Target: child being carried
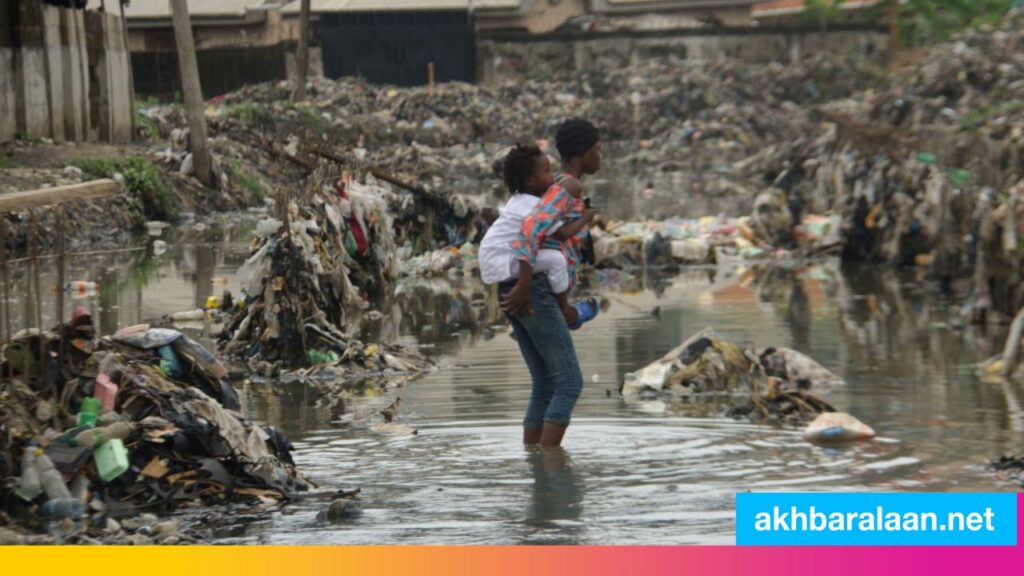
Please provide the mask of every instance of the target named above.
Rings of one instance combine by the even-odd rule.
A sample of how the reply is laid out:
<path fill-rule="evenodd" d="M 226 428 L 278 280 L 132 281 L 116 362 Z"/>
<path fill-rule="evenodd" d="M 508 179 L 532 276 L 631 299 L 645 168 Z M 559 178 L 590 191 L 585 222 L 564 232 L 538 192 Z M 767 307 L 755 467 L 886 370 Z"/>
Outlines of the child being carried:
<path fill-rule="evenodd" d="M 513 244 L 519 235 L 524 221 L 551 187 L 562 186 L 576 198 L 583 192 L 580 184 L 575 178 L 568 178 L 561 184 L 556 183 L 552 173 L 550 161 L 537 146 L 516 145 L 509 152 L 503 164 L 503 178 L 512 196 L 499 216 L 489 229 L 480 245 L 479 260 L 482 280 L 486 284 L 497 284 L 518 278 L 519 264 Z M 568 300 L 570 282 L 567 259 L 561 250 L 542 248 L 538 250 L 534 272 L 546 275 L 569 327 L 574 330 L 595 317 L 598 309 L 596 301 L 590 297 L 570 306 Z M 564 222 L 551 230 L 550 237 L 557 239 L 566 239 L 575 236 L 593 219 L 596 211 L 586 210 L 580 219 Z"/>

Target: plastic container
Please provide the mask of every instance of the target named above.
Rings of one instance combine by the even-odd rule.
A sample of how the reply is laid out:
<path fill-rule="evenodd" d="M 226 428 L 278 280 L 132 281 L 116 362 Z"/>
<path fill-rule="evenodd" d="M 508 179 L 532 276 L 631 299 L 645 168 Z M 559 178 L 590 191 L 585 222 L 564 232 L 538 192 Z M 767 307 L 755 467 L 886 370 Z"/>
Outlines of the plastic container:
<path fill-rule="evenodd" d="M 78 416 L 78 426 L 94 426 L 100 410 L 100 401 L 97 399 L 92 397 L 88 397 L 83 399 Z"/>
<path fill-rule="evenodd" d="M 62 475 L 56 468 L 50 458 L 43 453 L 42 450 L 36 449 L 36 466 L 38 470 L 43 488 L 49 499 L 57 499 L 64 498 L 71 499 L 71 495 L 65 483 Z"/>
<path fill-rule="evenodd" d="M 102 373 L 97 376 L 94 387 L 94 396 L 100 403 L 101 411 L 105 412 L 114 410 L 118 386 L 112 382 L 110 378 L 105 374 Z"/>
<path fill-rule="evenodd" d="M 73 440 L 73 445 L 88 448 L 93 448 L 115 439 L 122 440 L 128 437 L 131 433 L 133 429 L 132 425 L 127 422 L 117 422 L 104 427 L 86 430 L 79 433 Z"/>
<path fill-rule="evenodd" d="M 94 296 L 97 294 L 99 287 L 95 282 L 83 281 L 73 281 L 68 285 L 68 290 L 71 294 L 73 299 L 82 299 Z"/>
<path fill-rule="evenodd" d="M 28 502 L 32 501 L 41 494 L 43 490 L 40 475 L 36 465 L 35 446 L 30 446 L 25 448 L 23 455 L 21 467 L 21 476 L 18 489 L 15 492 L 19 497 Z"/>
<path fill-rule="evenodd" d="M 98 476 L 103 483 L 108 483 L 127 471 L 129 467 L 127 451 L 121 439 L 115 438 L 103 443 L 93 451 L 93 459 L 96 466 Z"/>
<path fill-rule="evenodd" d="M 43 516 L 49 519 L 66 519 L 64 518 L 76 519 L 83 518 L 86 514 L 86 506 L 84 502 L 78 499 L 72 498 L 54 498 L 49 500 L 42 506 L 41 511 Z"/>
<path fill-rule="evenodd" d="M 179 379 L 183 377 L 184 373 L 182 365 L 177 355 L 174 350 L 170 345 L 159 347 L 158 351 L 161 358 L 160 367 L 164 374 L 171 378 Z"/>

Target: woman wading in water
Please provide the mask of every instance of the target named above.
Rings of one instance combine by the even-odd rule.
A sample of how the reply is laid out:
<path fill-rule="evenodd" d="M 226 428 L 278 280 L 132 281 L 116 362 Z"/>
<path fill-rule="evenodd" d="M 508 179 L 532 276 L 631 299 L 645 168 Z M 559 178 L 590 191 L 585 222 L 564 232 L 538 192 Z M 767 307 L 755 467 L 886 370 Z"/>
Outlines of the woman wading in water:
<path fill-rule="evenodd" d="M 566 256 L 571 283 L 574 283 L 583 245 L 588 233 L 586 227 L 564 240 L 556 234 L 557 229 L 580 218 L 591 219 L 594 212 L 585 209 L 580 181 L 584 175 L 596 173 L 600 169 L 601 159 L 600 135 L 594 124 L 576 117 L 561 124 L 556 134 L 556 146 L 562 159 L 561 172 L 554 178 L 560 186 L 553 186 L 524 220 L 521 231 L 514 245 L 519 264 L 517 278 L 498 285 L 502 306 L 512 325 L 518 345 L 531 374 L 532 390 L 524 421 L 523 442 L 528 445 L 538 444 L 544 447 L 560 446 L 570 421 L 572 411 L 582 389 L 583 377 L 566 319 L 545 274 L 533 274 L 540 248 L 559 248 Z M 596 305 L 588 312 L 596 314 Z"/>

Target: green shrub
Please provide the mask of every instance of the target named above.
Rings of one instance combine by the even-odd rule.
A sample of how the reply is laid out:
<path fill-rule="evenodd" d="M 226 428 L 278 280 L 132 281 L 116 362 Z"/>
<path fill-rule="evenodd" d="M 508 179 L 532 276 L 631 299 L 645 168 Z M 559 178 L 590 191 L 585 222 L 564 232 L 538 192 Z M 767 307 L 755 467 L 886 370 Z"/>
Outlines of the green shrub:
<path fill-rule="evenodd" d="M 155 167 L 144 158 L 103 158 L 77 161 L 73 164 L 89 175 L 100 178 L 112 178 L 116 174 L 121 174 L 131 195 L 141 201 L 143 213 L 148 220 L 176 220 L 179 215 L 174 208 L 175 203 L 172 192 Z"/>

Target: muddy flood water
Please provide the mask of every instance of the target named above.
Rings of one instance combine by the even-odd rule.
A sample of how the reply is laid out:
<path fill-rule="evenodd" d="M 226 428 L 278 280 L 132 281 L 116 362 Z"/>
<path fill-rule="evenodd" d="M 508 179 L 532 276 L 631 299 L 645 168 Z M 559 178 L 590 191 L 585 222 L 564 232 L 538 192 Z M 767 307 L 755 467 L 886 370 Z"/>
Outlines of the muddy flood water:
<path fill-rule="evenodd" d="M 330 524 L 316 518 L 331 500 L 327 493 L 271 509 L 243 508 L 181 516 L 185 522 L 213 522 L 219 542 L 286 544 L 730 544 L 734 537 L 734 494 L 743 491 L 1015 491 L 1017 487 L 985 468 L 996 455 L 1019 452 L 1024 440 L 1021 387 L 978 382 L 973 366 L 1001 346 L 1003 334 L 960 328 L 954 306 L 911 272 L 869 267 L 841 269 L 835 261 L 807 265 L 726 269 L 702 268 L 644 274 L 609 271 L 591 272 L 584 288 L 607 300 L 608 310 L 574 336 L 586 381 L 563 451 L 544 454 L 522 449 L 519 424 L 530 389 L 528 370 L 479 282 L 472 278 L 404 280 L 398 300 L 364 325 L 366 339 L 379 338 L 417 347 L 437 363 L 437 369 L 403 390 L 399 421 L 419 429 L 418 436 L 379 436 L 358 425 L 335 427 L 314 406 L 302 386 L 244 386 L 244 409 L 251 418 L 281 427 L 295 443 L 297 464 L 313 481 L 333 489 L 360 487 L 361 516 L 345 524 Z M 824 396 L 878 430 L 879 439 L 843 448 L 824 448 L 805 443 L 797 430 L 762 427 L 721 417 L 697 404 L 626 403 L 616 391 L 624 375 L 654 360 L 708 325 L 735 342 L 792 347 L 808 354 L 848 381 Z M 235 271 L 247 255 L 248 225 L 213 224 L 166 237 L 167 252 L 155 257 L 149 238 L 140 251 L 75 259 L 67 279 L 98 282 L 98 292 L 66 303 L 90 306 L 101 332 L 202 305 L 208 296 L 237 288 Z M 13 326 L 21 326 L 24 290 L 11 294 Z M 44 288 L 55 280 L 52 270 L 43 270 Z"/>

